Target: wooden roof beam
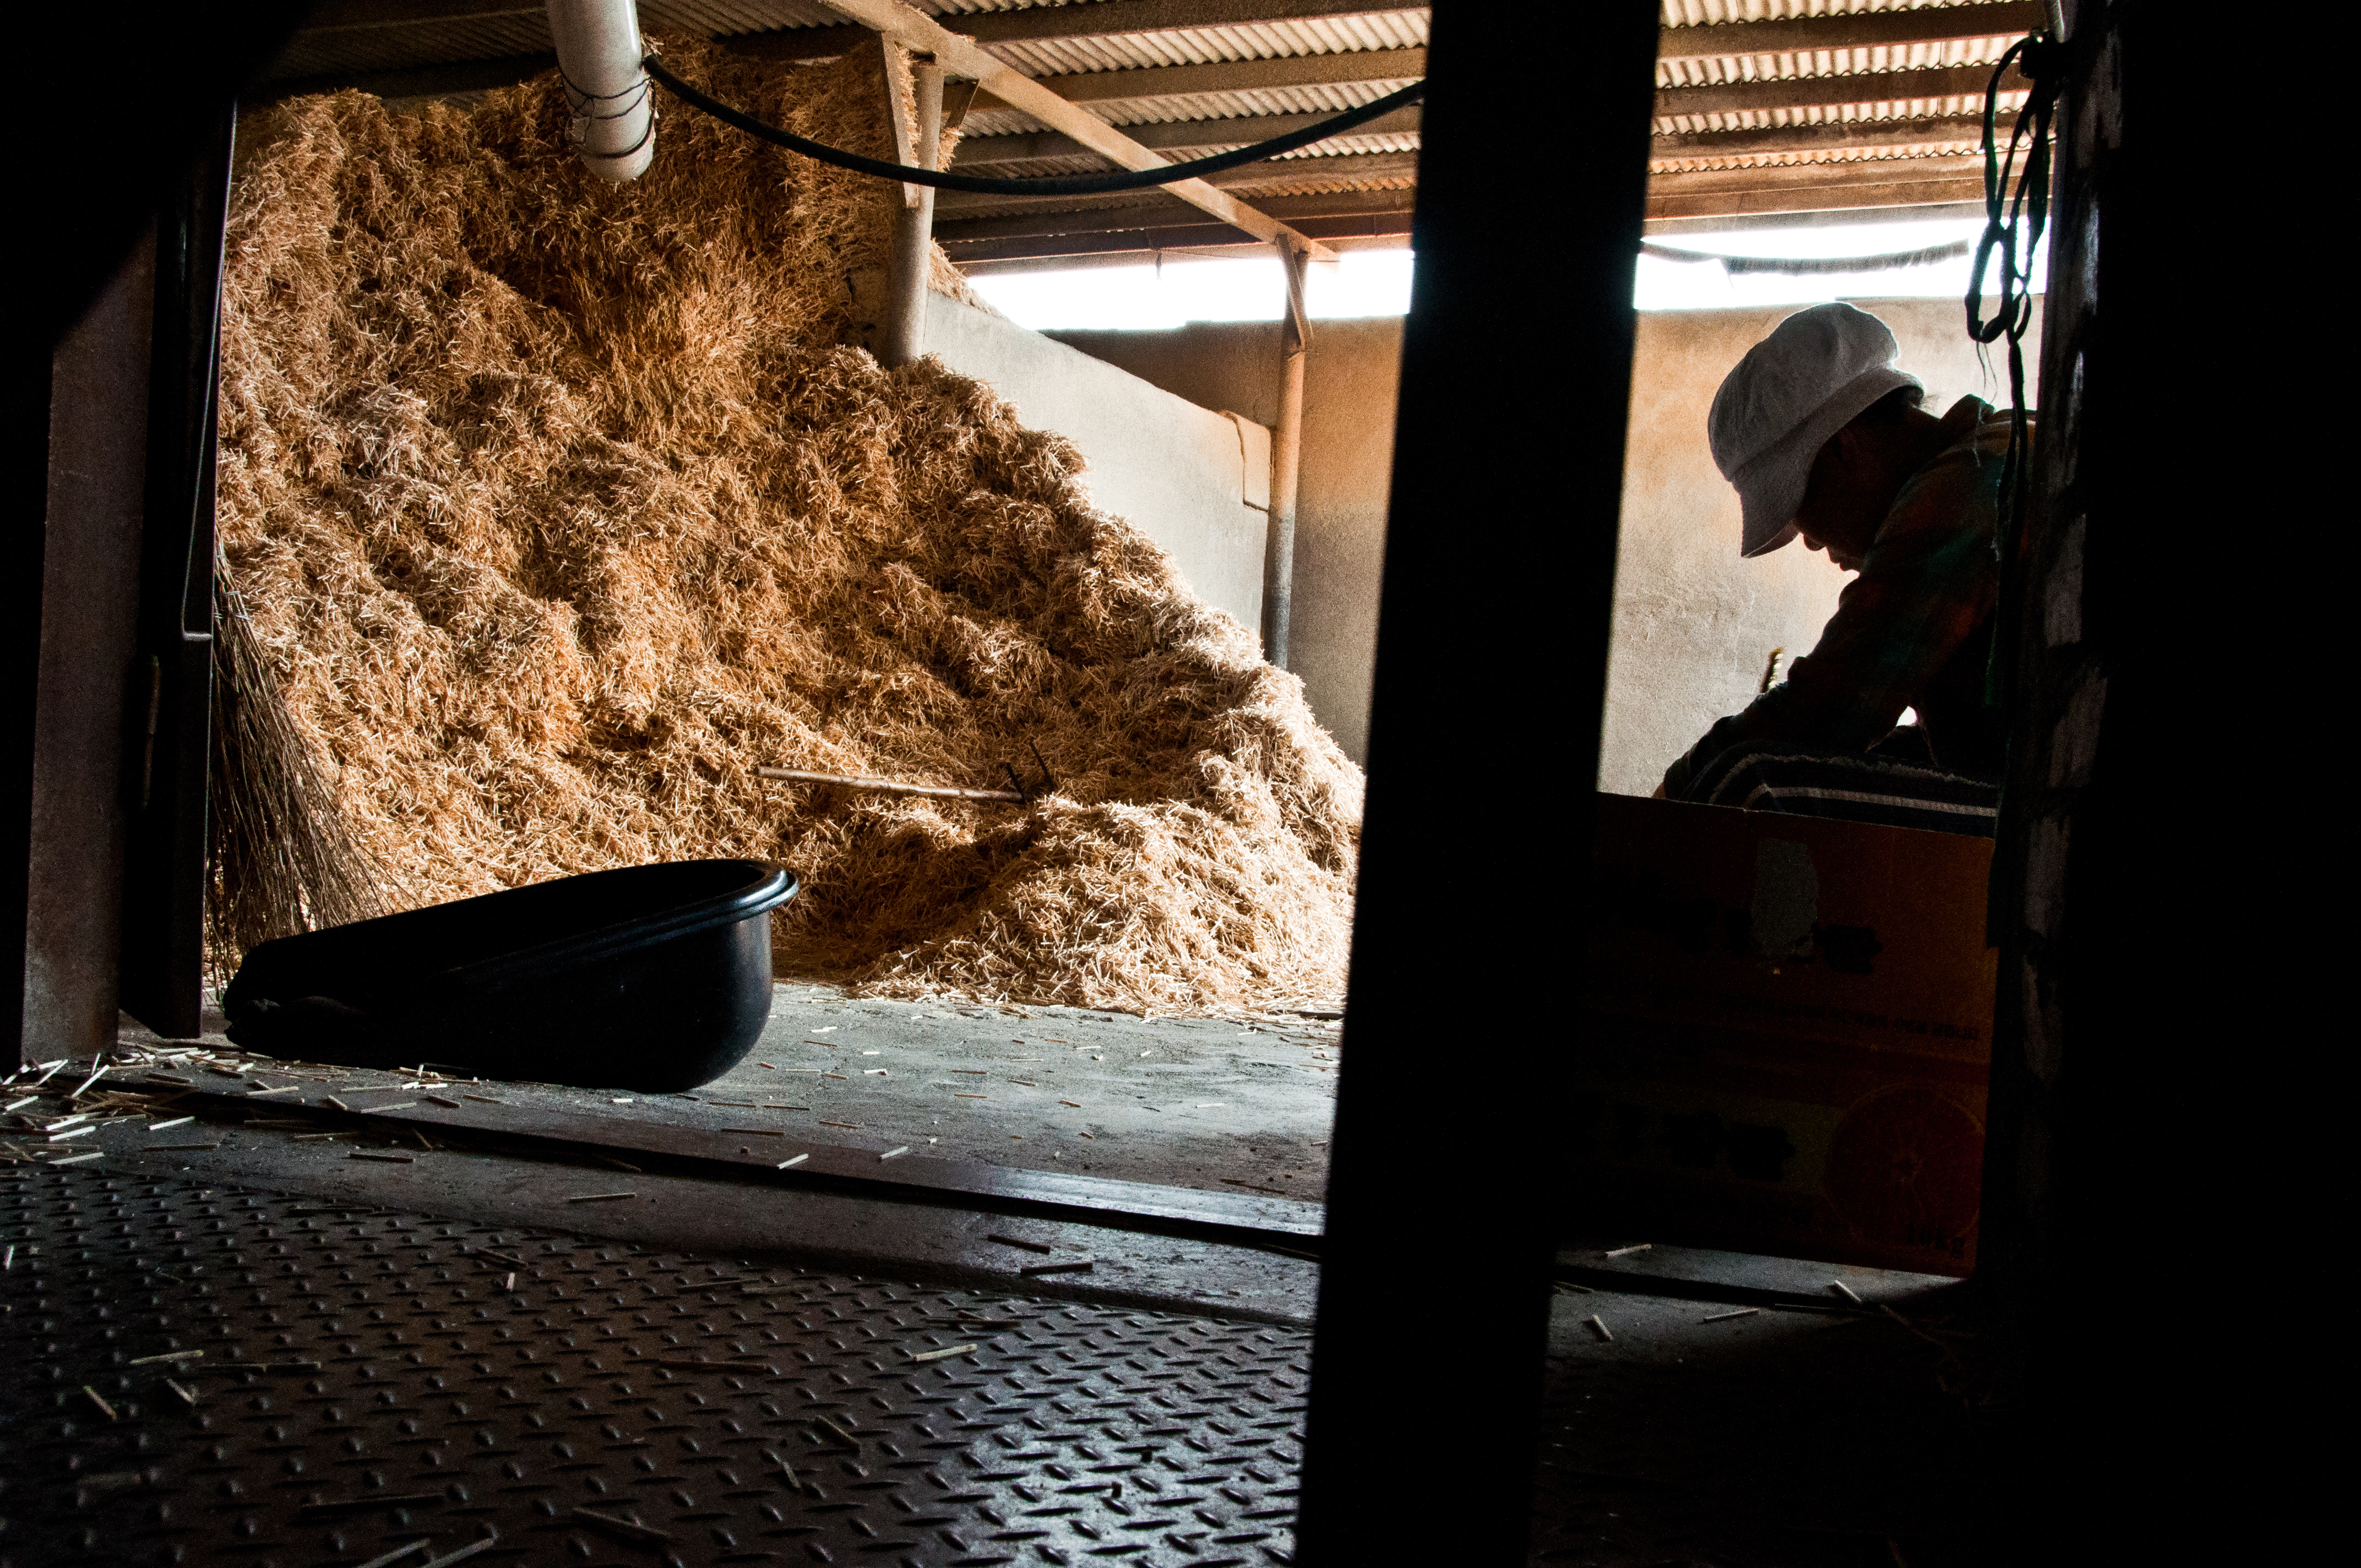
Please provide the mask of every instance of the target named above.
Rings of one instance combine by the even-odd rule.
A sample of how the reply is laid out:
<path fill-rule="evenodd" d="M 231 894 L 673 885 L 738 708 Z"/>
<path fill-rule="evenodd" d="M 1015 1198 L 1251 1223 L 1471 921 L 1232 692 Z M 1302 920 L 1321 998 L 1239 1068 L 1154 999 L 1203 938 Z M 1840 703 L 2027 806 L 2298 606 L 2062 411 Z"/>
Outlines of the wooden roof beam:
<path fill-rule="evenodd" d="M 1845 73 L 1730 82 L 1659 89 L 1653 112 L 1658 119 L 1791 108 L 1823 107 L 1960 97 L 1982 99 L 1993 72 L 1990 64 L 1960 67 Z M 2003 84 L 2004 91 L 2026 91 L 2032 84 L 2013 70 Z"/>
<path fill-rule="evenodd" d="M 1248 145 L 1313 126 L 1334 115 L 1322 112 L 1129 126 L 1124 132 L 1143 146 L 1163 152 L 1203 156 L 1215 150 Z M 1059 133 L 1016 133 L 963 138 L 955 155 L 953 168 L 1082 156 L 1091 149 Z M 1367 122 L 1346 134 L 1356 137 L 1414 134 L 1422 127 L 1422 109 L 1414 104 Z"/>
<path fill-rule="evenodd" d="M 1749 193 L 1771 190 L 1812 190 L 1982 178 L 1982 163 L 1979 155 L 1945 154 L 1933 156 L 1857 159 L 1839 162 L 1723 170 L 1661 171 L 1650 175 L 1650 195 L 1673 192 Z"/>
<path fill-rule="evenodd" d="M 1134 256 L 1146 259 L 1157 252 L 1198 251 L 1221 256 L 1258 253 L 1260 247 L 1235 239 L 1235 231 L 1216 223 L 1203 222 L 1144 229 L 990 239 L 944 239 L 947 254 L 965 269 L 975 263 Z M 1346 248 L 1365 248 L 1348 242 L 1393 241 L 1386 247 L 1394 248 L 1411 233 L 1412 214 L 1406 205 L 1400 211 L 1378 214 L 1292 218 L 1297 226 L 1325 240 L 1346 242 Z"/>
<path fill-rule="evenodd" d="M 1068 103 L 1104 102 L 1283 89 L 1301 86 L 1406 82 L 1424 77 L 1427 51 L 1422 48 L 1346 51 L 1337 53 L 1089 72 L 1033 79 Z M 1027 108 L 995 93 L 1000 104 L 988 106 L 980 96 L 976 107 Z"/>
<path fill-rule="evenodd" d="M 1078 211 L 1003 213 L 985 216 L 946 218 L 937 228 L 937 239 L 945 246 L 983 240 L 1049 236 L 1119 233 L 1160 226 L 1191 226 L 1192 214 L 1185 203 L 1151 192 L 1146 201 Z M 1316 193 L 1269 198 L 1266 205 L 1293 220 L 1407 214 L 1412 210 L 1415 192 L 1404 190 Z M 1202 243 L 1235 243 L 1222 235 L 1223 225 L 1198 219 L 1193 226 L 1203 230 Z"/>
<path fill-rule="evenodd" d="M 1835 186 L 1760 188 L 1740 192 L 1690 192 L 1676 189 L 1660 191 L 1652 181 L 1643 214 L 1647 220 L 1728 220 L 1794 214 L 1927 208 L 1965 216 L 1981 208 L 1982 192 L 1980 178 L 1961 177 Z"/>
<path fill-rule="evenodd" d="M 1719 157 L 1784 153 L 1829 154 L 1853 150 L 1980 140 L 1982 126 L 1981 115 L 1868 121 L 1828 122 L 1721 131 L 1659 132 L 1652 139 L 1651 156 L 1655 159 Z"/>
<path fill-rule="evenodd" d="M 1139 170 L 1155 170 L 1170 161 L 1042 84 L 1018 73 L 972 40 L 949 31 L 933 18 L 895 0 L 828 0 L 832 7 L 916 52 L 930 54 L 947 71 L 977 81 L 983 91 L 1068 136 L 1124 168 Z M 1282 243 L 1321 260 L 1334 259 L 1334 253 L 1313 239 L 1199 179 L 1175 181 L 1163 189 L 1236 228 L 1265 241 Z"/>
<path fill-rule="evenodd" d="M 1224 190 L 1340 181 L 1415 181 L 1419 154 L 1412 151 L 1342 155 L 1325 159 L 1266 161 L 1218 172 L 1207 178 Z M 1049 196 L 1002 196 L 946 192 L 938 197 L 937 213 L 946 222 L 954 214 L 986 210 L 998 214 L 1029 211 L 1089 211 L 1121 204 L 1126 196 L 1137 194 L 1161 200 L 1160 191 L 1092 198 Z M 1388 199 L 1406 203 L 1412 193 L 1406 190 L 1393 190 Z"/>
<path fill-rule="evenodd" d="M 1020 9 L 971 13 L 950 18 L 957 29 L 984 44 L 1099 37 L 1307 20 L 1426 10 L 1425 6 L 1370 4 L 1368 0 L 1098 0 L 1093 4 L 1030 6 Z"/>

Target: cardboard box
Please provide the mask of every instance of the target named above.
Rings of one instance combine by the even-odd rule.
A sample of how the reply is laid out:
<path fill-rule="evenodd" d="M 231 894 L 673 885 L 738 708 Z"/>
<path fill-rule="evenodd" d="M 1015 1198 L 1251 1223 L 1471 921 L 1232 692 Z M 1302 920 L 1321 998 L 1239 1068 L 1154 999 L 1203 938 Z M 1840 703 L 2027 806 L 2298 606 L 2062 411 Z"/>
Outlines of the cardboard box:
<path fill-rule="evenodd" d="M 1594 1234 L 1957 1275 L 1974 1265 L 1996 954 L 1983 944 L 1990 839 L 1613 795 L 1600 796 L 1577 1100 L 1574 1109 L 1576 1223 Z"/>

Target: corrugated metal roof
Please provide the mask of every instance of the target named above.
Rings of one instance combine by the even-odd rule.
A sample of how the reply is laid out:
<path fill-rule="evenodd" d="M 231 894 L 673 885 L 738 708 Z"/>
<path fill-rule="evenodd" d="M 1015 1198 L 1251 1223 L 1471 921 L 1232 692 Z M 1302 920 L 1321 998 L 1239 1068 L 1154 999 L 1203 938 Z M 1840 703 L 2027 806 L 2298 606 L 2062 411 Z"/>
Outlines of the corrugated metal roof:
<path fill-rule="evenodd" d="M 2011 0 L 1659 0 L 1668 38 L 1655 75 L 1660 97 L 1653 171 L 1681 186 L 1685 213 L 1757 175 L 1766 192 L 1800 192 L 1812 183 L 1796 171 L 1828 170 L 1827 185 L 1882 190 L 1859 201 L 1912 201 L 1910 181 L 1975 150 L 1972 118 L 1983 109 L 1981 78 L 2037 10 Z M 1411 79 L 1291 84 L 1270 62 L 1321 58 L 1305 74 L 1338 74 L 1338 56 L 1423 48 L 1430 15 L 1423 8 L 1356 10 L 1334 16 L 1105 33 L 1143 10 L 1115 0 L 916 0 L 956 31 L 961 17 L 1024 11 L 1054 34 L 1071 16 L 1073 34 L 984 43 L 1018 72 L 1038 78 L 1093 77 L 1099 92 L 1122 85 L 1125 72 L 1188 72 L 1141 79 L 1141 96 L 1088 100 L 1078 106 L 1115 126 L 1221 121 L 1224 148 L 1255 141 L 1257 116 L 1332 114 L 1371 102 Z M 544 16 L 533 0 L 495 1 L 478 15 L 456 17 L 353 22 L 302 31 L 269 75 L 328 80 L 546 52 L 551 46 Z M 1414 180 L 1415 131 L 1340 137 L 1224 181 L 1243 195 L 1312 195 L 1404 189 Z M 846 27 L 845 17 L 818 0 L 639 0 L 649 28 L 714 37 Z M 1074 153 L 977 164 L 988 138 L 1044 130 L 1030 115 L 988 103 L 967 116 L 968 166 L 1015 175 L 1090 171 L 1108 165 Z M 1127 204 L 1117 199 L 953 203 L 957 215 L 1045 214 L 1045 233 L 1060 232 L 1054 214 L 1113 210 Z M 1173 87 L 1204 88 L 1211 80 L 1281 84 L 1174 93 Z M 2002 94 L 2004 113 L 2024 102 L 2022 89 Z M 1839 170 L 1896 176 L 1849 182 Z M 1742 192 L 1727 210 L 1752 209 Z"/>
<path fill-rule="evenodd" d="M 987 44 L 992 53 L 1026 75 L 1045 76 L 1174 65 L 1284 58 L 1424 46 L 1428 36 L 1427 13 L 1407 11 L 1170 31 Z"/>
<path fill-rule="evenodd" d="M 1657 83 L 1664 87 L 1712 84 L 1727 82 L 1776 80 L 1994 63 L 2013 39 L 1998 37 L 1849 49 L 1680 58 L 1658 60 Z"/>
<path fill-rule="evenodd" d="M 393 26 L 299 32 L 274 60 L 267 74 L 272 78 L 307 78 L 347 71 L 354 74 L 543 52 L 553 48 L 544 13 L 534 11 L 513 16 L 455 18 L 433 26 Z"/>
<path fill-rule="evenodd" d="M 817 0 L 640 0 L 638 9 L 643 26 L 715 37 L 801 27 L 841 26 L 846 18 Z"/>
<path fill-rule="evenodd" d="M 939 16 L 1060 8 L 1067 5 L 1094 4 L 1098 0 L 905 0 Z"/>
<path fill-rule="evenodd" d="M 345 71 L 357 74 L 549 51 L 554 46 L 544 8 L 526 3 L 495 15 L 357 23 L 300 30 L 266 73 L 272 79 L 306 78 Z M 644 27 L 716 37 L 802 27 L 843 25 L 844 17 L 816 0 L 642 0 L 638 9 Z"/>
<path fill-rule="evenodd" d="M 1985 104 L 1982 93 L 1916 98 L 1868 98 L 1841 104 L 1667 116 L 1653 122 L 1659 133 L 1718 131 L 1826 124 L 1872 125 L 1888 120 L 1982 115 Z M 2012 115 L 2026 97 L 2024 92 L 2002 93 L 2000 103 L 2004 113 Z M 1873 79 L 1864 85 L 1864 92 L 1874 91 Z"/>
<path fill-rule="evenodd" d="M 1420 147 L 1419 133 L 1411 131 L 1365 136 L 1350 134 L 1335 137 L 1294 152 L 1282 155 L 1274 161 L 1282 163 L 1375 152 L 1415 152 Z"/>
<path fill-rule="evenodd" d="M 1735 23 L 1889 12 L 1952 8 L 1976 0 L 1662 0 L 1661 16 L 1664 27 L 1714 26 Z"/>

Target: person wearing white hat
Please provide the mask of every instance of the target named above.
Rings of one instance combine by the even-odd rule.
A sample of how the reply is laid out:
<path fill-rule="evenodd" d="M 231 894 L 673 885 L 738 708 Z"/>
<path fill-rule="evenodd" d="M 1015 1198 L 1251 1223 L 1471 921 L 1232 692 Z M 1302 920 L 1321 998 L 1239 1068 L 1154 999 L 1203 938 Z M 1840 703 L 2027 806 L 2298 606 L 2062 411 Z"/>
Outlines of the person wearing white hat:
<path fill-rule="evenodd" d="M 1847 303 L 1826 303 L 1791 314 L 1730 371 L 1708 417 L 1710 451 L 1741 499 L 1742 556 L 1763 556 L 1797 539 L 1854 574 L 1817 647 L 1743 712 L 1722 719 L 1666 773 L 1660 796 L 1712 799 L 1734 753 L 1768 743 L 1839 758 L 1902 754 L 1956 776 L 1995 777 L 2002 761 L 2000 716 L 1986 705 L 1985 681 L 1998 589 L 1994 523 L 2010 420 L 1978 398 L 1961 398 L 1940 419 L 1922 410 L 1923 383 L 1897 367 L 1898 345 L 1884 322 Z M 1919 714 L 1917 734 L 1894 729 L 1906 707 Z"/>

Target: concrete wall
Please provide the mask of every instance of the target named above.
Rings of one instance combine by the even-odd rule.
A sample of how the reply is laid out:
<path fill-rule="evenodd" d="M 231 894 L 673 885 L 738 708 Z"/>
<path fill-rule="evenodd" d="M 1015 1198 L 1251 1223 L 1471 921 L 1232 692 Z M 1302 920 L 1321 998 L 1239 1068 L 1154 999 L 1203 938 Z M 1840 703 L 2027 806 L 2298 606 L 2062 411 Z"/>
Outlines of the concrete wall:
<path fill-rule="evenodd" d="M 1706 416 L 1720 379 L 1743 354 L 1798 305 L 1741 310 L 1645 313 L 1639 321 L 1599 787 L 1613 793 L 1648 795 L 1675 761 L 1719 717 L 1741 709 L 1755 694 L 1771 648 L 1807 653 L 1830 614 L 1846 577 L 1825 559 L 1796 545 L 1752 562 L 1739 557 L 1740 513 L 1737 497 L 1715 468 L 1706 444 Z M 1965 334 L 1960 303 L 1953 299 L 1854 302 L 1886 322 L 1900 341 L 1900 365 L 1927 382 L 1928 409 L 1938 413 L 1963 394 L 2006 404 L 2005 356 L 1995 351 L 1988 375 Z M 2037 362 L 2038 315 L 2026 343 L 2027 368 Z"/>
<path fill-rule="evenodd" d="M 1367 718 L 1401 339 L 1400 317 L 1316 321 L 1306 378 L 1304 447 L 1299 497 L 1290 658 L 1315 714 L 1354 760 L 1366 762 Z M 1279 326 L 1274 323 L 1199 323 L 1175 330 L 1059 332 L 1048 334 L 1204 407 L 1234 410 L 1268 426 L 1277 421 Z"/>
<path fill-rule="evenodd" d="M 1028 329 L 939 294 L 929 297 L 924 348 L 961 373 L 986 381 L 1016 407 L 1027 426 L 1056 432 L 1076 444 L 1088 460 L 1087 483 L 1096 507 L 1131 521 L 1167 551 L 1195 594 L 1256 631 L 1260 620 L 1269 468 L 1269 431 L 1250 419 L 1232 419 Z"/>
<path fill-rule="evenodd" d="M 1815 643 L 1846 578 L 1824 559 L 1795 546 L 1758 561 L 1740 559 L 1738 499 L 1713 466 L 1705 440 L 1705 417 L 1722 376 L 1797 304 L 1756 309 L 1643 313 L 1639 320 L 1610 664 L 1599 782 L 1608 791 L 1644 795 L 1713 721 L 1752 700 L 1772 647 L 1803 654 Z M 1367 715 L 1389 483 L 1401 324 L 1398 317 L 1316 322 L 1306 389 L 1306 441 L 1299 519 L 1293 662 L 1317 715 L 1355 759 L 1366 762 Z M 1198 323 L 1179 330 L 1062 332 L 1048 334 L 1204 407 L 1233 409 L 1267 423 L 1276 420 L 1278 323 Z M 1894 329 L 1904 367 L 1922 377 L 1936 411 L 1969 393 L 2005 402 L 2005 356 L 1995 355 L 1988 376 L 1965 334 L 1956 300 L 1859 301 Z M 2038 315 L 2026 345 L 2029 366 L 2038 354 Z"/>

